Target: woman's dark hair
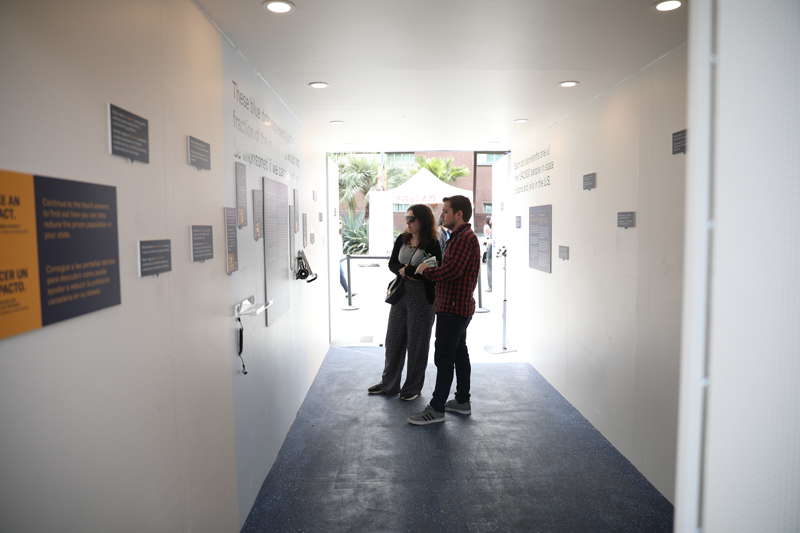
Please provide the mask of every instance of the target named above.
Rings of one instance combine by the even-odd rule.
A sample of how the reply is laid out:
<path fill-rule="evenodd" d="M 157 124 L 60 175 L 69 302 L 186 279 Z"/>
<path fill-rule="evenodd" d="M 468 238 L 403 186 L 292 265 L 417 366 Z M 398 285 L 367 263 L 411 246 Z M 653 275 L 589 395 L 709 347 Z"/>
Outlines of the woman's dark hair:
<path fill-rule="evenodd" d="M 439 235 L 436 222 L 432 211 L 427 205 L 421 204 L 414 204 L 407 210 L 412 212 L 414 217 L 420 222 L 419 240 L 418 247 L 422 248 L 426 247 L 429 242 L 438 241 Z M 403 233 L 403 243 L 408 244 L 412 237 L 407 227 Z"/>

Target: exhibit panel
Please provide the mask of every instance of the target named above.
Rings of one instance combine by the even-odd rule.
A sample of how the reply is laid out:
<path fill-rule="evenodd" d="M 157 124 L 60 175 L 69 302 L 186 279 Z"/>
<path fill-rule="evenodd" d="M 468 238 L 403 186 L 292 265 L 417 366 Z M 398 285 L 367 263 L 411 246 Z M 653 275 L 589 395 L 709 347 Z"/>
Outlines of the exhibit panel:
<path fill-rule="evenodd" d="M 243 524 L 268 473 L 327 349 L 328 330 L 309 321 L 308 316 L 316 316 L 306 307 L 313 304 L 325 308 L 325 294 L 309 297 L 323 282 L 308 283 L 295 279 L 296 257 L 303 249 L 302 215 L 314 210 L 313 190 L 326 191 L 325 173 L 306 175 L 304 157 L 318 158 L 316 166 L 325 161 L 325 153 L 316 145 L 304 150 L 303 126 L 240 53 L 228 42 L 223 40 L 220 51 L 222 56 L 222 77 L 219 88 L 222 93 L 224 153 L 220 160 L 225 175 L 224 196 L 226 208 L 246 208 L 246 219 L 237 209 L 238 270 L 228 277 L 229 372 L 232 382 L 239 521 Z M 257 303 L 270 304 L 264 312 L 256 316 L 242 317 L 243 350 L 239 358 L 239 326 L 233 312 L 235 305 L 253 295 Z M 262 197 L 263 239 L 253 239 L 254 210 L 253 197 Z M 324 246 L 322 242 L 309 243 L 307 253 Z M 311 263 L 314 271 L 323 267 Z"/>
<path fill-rule="evenodd" d="M 502 225 L 497 235 L 509 235 L 509 277 L 515 285 L 509 300 L 509 337 L 518 349 L 530 352 L 530 362 L 670 500 L 674 499 L 675 446 L 677 430 L 680 301 L 683 234 L 684 153 L 672 154 L 672 133 L 686 128 L 686 48 L 684 44 L 520 145 L 512 147 L 508 205 L 503 207 L 509 214 L 496 219 Z M 546 217 L 549 207 L 553 234 L 549 243 L 550 274 L 544 257 L 531 258 L 534 243 L 541 252 L 540 226 L 531 226 L 531 213 Z M 559 256 L 560 246 L 568 249 L 564 256 Z"/>

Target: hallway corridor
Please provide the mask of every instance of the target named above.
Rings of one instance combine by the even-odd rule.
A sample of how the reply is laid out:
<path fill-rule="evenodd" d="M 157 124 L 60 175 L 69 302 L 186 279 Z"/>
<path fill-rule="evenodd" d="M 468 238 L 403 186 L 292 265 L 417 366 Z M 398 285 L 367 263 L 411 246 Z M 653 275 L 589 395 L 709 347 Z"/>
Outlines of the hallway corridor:
<path fill-rule="evenodd" d="M 405 403 L 396 396 L 369 396 L 365 389 L 379 380 L 383 365 L 383 347 L 333 347 L 329 351 L 247 519 L 242 532 L 308 532 L 375 531 L 398 532 L 672 532 L 673 506 L 596 430 L 526 362 L 474 363 L 472 373 L 473 413 L 468 416 L 448 413 L 445 424 L 412 427 L 405 418 L 423 409 L 430 397 L 436 373 L 431 356 L 422 397 Z"/>

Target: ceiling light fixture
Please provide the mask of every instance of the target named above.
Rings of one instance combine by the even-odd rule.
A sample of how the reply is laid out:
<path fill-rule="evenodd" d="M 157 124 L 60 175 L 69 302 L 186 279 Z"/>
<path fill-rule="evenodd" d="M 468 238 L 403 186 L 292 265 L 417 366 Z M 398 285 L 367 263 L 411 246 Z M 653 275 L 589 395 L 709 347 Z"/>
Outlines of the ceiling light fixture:
<path fill-rule="evenodd" d="M 488 144 L 500 144 L 500 142 L 495 140 L 496 141 L 489 141 Z"/>
<path fill-rule="evenodd" d="M 666 0 L 657 3 L 652 7 L 656 10 L 661 12 L 670 11 L 680 8 L 683 3 L 679 0 Z"/>
<path fill-rule="evenodd" d="M 331 123 L 329 124 L 334 125 L 340 125 L 344 124 L 344 121 L 340 120 L 333 120 L 329 122 Z"/>
<path fill-rule="evenodd" d="M 312 82 L 308 84 L 311 87 L 316 89 L 320 89 L 328 87 L 329 83 L 321 81 L 315 81 L 317 82 Z"/>
<path fill-rule="evenodd" d="M 272 12 L 281 14 L 289 12 L 295 8 L 294 4 L 286 0 L 266 0 L 262 5 L 265 10 Z"/>
<path fill-rule="evenodd" d="M 560 86 L 563 87 L 567 88 L 576 86 L 579 82 L 575 81 L 564 81 L 559 83 Z"/>
<path fill-rule="evenodd" d="M 523 118 L 519 118 L 514 120 L 515 123 L 524 123 L 528 122 L 528 119 Z"/>

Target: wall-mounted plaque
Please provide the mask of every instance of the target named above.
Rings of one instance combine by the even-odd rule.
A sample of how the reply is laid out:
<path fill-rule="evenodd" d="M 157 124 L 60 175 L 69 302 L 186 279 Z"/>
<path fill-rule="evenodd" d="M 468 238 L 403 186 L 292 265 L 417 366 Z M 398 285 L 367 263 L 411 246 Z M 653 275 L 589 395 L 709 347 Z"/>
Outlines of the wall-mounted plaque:
<path fill-rule="evenodd" d="M 199 170 L 210 170 L 210 144 L 202 141 L 191 136 L 187 136 L 188 142 L 188 164 L 195 167 Z"/>
<path fill-rule="evenodd" d="M 559 246 L 559 259 L 565 260 L 569 260 L 569 247 L 567 246 Z"/>
<path fill-rule="evenodd" d="M 247 225 L 246 181 L 246 166 L 242 163 L 236 161 L 235 166 L 236 187 L 237 221 L 238 227 L 242 227 Z"/>
<path fill-rule="evenodd" d="M 155 275 L 171 271 L 171 241 L 168 239 L 160 240 L 138 241 L 138 272 L 140 277 Z"/>
<path fill-rule="evenodd" d="M 315 242 L 315 235 L 316 234 L 312 233 L 310 235 L 310 243 L 313 245 Z"/>
<path fill-rule="evenodd" d="M 312 192 L 313 200 L 316 201 L 317 201 L 317 191 L 315 190 L 313 191 Z"/>
<path fill-rule="evenodd" d="M 294 223 L 294 216 L 293 207 L 289 206 L 290 211 L 289 222 L 288 220 L 289 228 L 289 267 L 293 273 L 296 267 L 296 259 L 297 255 L 296 248 L 296 240 L 297 236 L 292 230 L 291 232 L 291 227 Z"/>
<path fill-rule="evenodd" d="M 307 229 L 307 214 L 303 212 L 302 217 L 303 239 L 303 246 L 304 248 L 308 246 Z"/>
<path fill-rule="evenodd" d="M 552 215 L 552 205 L 543 205 L 529 207 L 529 267 L 547 273 L 551 273 L 551 261 Z"/>
<path fill-rule="evenodd" d="M 238 217 L 236 208 L 229 208 L 225 207 L 224 211 L 226 231 L 225 230 L 226 240 L 226 271 L 229 275 L 238 270 L 238 252 L 237 229 L 237 221 Z"/>
<path fill-rule="evenodd" d="M 319 221 L 322 222 L 323 220 L 323 213 L 321 212 L 319 212 Z"/>
<path fill-rule="evenodd" d="M 254 213 L 253 217 L 254 223 L 254 237 L 256 241 L 263 237 L 264 225 L 263 200 L 263 192 L 260 190 L 252 189 L 253 203 L 253 209 Z"/>
<path fill-rule="evenodd" d="M 109 103 L 109 154 L 126 158 L 131 161 L 137 161 L 149 164 L 149 141 L 148 120 L 138 116 L 114 105 Z"/>
<path fill-rule="evenodd" d="M 672 154 L 686 153 L 686 129 L 679 131 L 672 134 Z"/>
<path fill-rule="evenodd" d="M 583 190 L 590 190 L 596 187 L 596 173 L 592 173 L 583 175 Z"/>
<path fill-rule="evenodd" d="M 618 212 L 617 227 L 626 229 L 635 227 L 635 212 Z"/>
<path fill-rule="evenodd" d="M 191 256 L 191 262 L 204 261 L 208 259 L 213 259 L 213 244 L 212 231 L 213 227 L 209 225 L 191 225 L 190 230 Z"/>
<path fill-rule="evenodd" d="M 334 218 L 338 217 L 338 212 L 337 208 L 334 208 L 333 212 L 333 216 Z"/>
<path fill-rule="evenodd" d="M 516 216 L 515 226 L 517 229 L 521 229 L 521 216 Z"/>
<path fill-rule="evenodd" d="M 293 224 L 294 222 L 294 231 L 295 233 L 299 232 L 300 228 L 299 221 L 299 189 L 293 189 L 293 193 L 294 219 Z"/>
<path fill-rule="evenodd" d="M 264 177 L 263 181 L 264 201 L 265 246 L 266 292 L 265 301 L 273 301 L 272 305 L 265 311 L 267 327 L 273 325 L 289 308 L 289 283 L 293 277 L 290 272 L 291 255 L 290 246 L 294 239 L 294 235 L 289 226 L 291 221 L 290 216 L 289 192 L 286 184 Z M 287 255 L 290 256 L 290 261 L 287 261 Z"/>
<path fill-rule="evenodd" d="M 117 219 L 116 187 L 4 171 L 0 170 L 0 339 L 116 305 L 121 303 Z"/>

